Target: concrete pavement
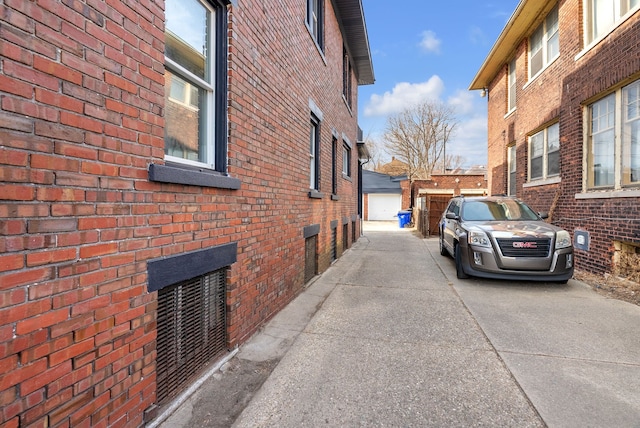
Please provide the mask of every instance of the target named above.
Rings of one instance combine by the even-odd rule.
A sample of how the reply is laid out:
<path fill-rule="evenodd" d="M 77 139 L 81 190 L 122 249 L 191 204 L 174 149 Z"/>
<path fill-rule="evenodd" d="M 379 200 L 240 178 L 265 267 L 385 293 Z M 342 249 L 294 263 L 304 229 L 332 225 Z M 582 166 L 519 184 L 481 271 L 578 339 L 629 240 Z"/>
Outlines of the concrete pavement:
<path fill-rule="evenodd" d="M 353 247 L 238 351 L 234 359 L 251 364 L 274 361 L 278 364 L 235 422 L 233 427 L 398 426 L 621 426 L 640 427 L 640 342 L 636 331 L 640 321 L 640 307 L 599 296 L 584 284 L 571 280 L 567 286 L 478 280 L 457 281 L 453 261 L 438 254 L 437 240 L 419 238 L 409 229 L 399 229 L 396 223 L 365 223 L 365 233 Z M 213 426 L 197 416 L 193 408 L 217 409 L 207 393 L 227 374 L 211 378 L 169 418 L 161 424 L 162 428 Z"/>

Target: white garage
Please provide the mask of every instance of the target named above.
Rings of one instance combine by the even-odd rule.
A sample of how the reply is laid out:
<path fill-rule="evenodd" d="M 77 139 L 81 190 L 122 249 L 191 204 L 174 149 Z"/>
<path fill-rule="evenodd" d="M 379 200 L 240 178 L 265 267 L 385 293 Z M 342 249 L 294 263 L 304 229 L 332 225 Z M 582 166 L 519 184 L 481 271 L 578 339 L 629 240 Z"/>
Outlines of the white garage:
<path fill-rule="evenodd" d="M 396 220 L 398 211 L 402 209 L 402 194 L 368 194 L 368 220 L 374 221 L 391 220 Z"/>

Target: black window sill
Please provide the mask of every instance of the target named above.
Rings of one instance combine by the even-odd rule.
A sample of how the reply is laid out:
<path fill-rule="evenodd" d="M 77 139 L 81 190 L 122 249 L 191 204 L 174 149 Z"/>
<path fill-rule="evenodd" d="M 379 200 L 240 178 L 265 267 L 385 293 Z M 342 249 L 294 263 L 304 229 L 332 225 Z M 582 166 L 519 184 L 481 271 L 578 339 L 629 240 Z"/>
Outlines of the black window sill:
<path fill-rule="evenodd" d="M 149 181 L 159 182 L 207 187 L 236 190 L 240 189 L 241 182 L 239 179 L 223 175 L 218 172 L 206 170 L 205 169 L 183 165 L 168 164 L 164 165 L 160 164 L 149 164 Z"/>
<path fill-rule="evenodd" d="M 316 190 L 312 190 L 308 192 L 309 198 L 316 199 L 322 199 L 324 196 L 324 194 Z"/>

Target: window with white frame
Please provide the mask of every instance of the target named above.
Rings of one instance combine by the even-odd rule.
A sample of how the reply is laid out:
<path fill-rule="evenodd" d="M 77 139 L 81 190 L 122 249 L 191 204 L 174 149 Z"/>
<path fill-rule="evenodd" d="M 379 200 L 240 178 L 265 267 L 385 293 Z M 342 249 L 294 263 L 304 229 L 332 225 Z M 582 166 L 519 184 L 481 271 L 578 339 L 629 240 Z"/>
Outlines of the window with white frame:
<path fill-rule="evenodd" d="M 529 38 L 529 77 L 532 78 L 542 71 L 550 63 L 559 56 L 559 33 L 558 10 L 558 6 L 555 6 L 549 13 L 540 25 Z"/>
<path fill-rule="evenodd" d="M 510 196 L 516 196 L 516 145 L 514 144 L 508 147 L 508 169 L 507 188 L 507 194 Z"/>
<path fill-rule="evenodd" d="M 516 59 L 514 58 L 509 62 L 508 69 L 508 111 L 511 111 L 516 108 Z"/>
<path fill-rule="evenodd" d="M 312 113 L 310 123 L 310 135 L 309 139 L 310 161 L 310 189 L 315 190 L 320 190 L 319 185 L 319 171 L 320 165 L 319 161 L 320 131 L 320 120 Z"/>
<path fill-rule="evenodd" d="M 640 6 L 640 0 L 586 0 L 586 30 L 587 44 L 591 43 L 596 40 L 605 35 L 624 19 L 632 11 Z"/>
<path fill-rule="evenodd" d="M 588 107 L 587 166 L 587 189 L 605 188 L 618 189 L 625 187 L 640 187 L 640 79 L 595 102 Z"/>
<path fill-rule="evenodd" d="M 307 13 L 306 22 L 312 36 L 320 49 L 324 50 L 323 39 L 323 32 L 324 28 L 323 21 L 324 9 L 323 11 L 324 4 L 324 0 L 307 0 Z"/>
<path fill-rule="evenodd" d="M 623 89 L 623 112 L 622 153 L 623 166 L 622 177 L 622 185 L 637 185 L 640 181 L 640 80 Z"/>
<path fill-rule="evenodd" d="M 215 97 L 216 92 L 224 89 L 226 79 L 223 75 L 226 68 L 226 40 L 215 36 L 226 31 L 226 10 L 220 3 L 195 0 L 166 0 L 165 43 L 165 160 L 202 166 L 221 171 L 226 171 L 226 119 L 223 102 L 215 100 L 225 97 Z"/>
<path fill-rule="evenodd" d="M 560 169 L 560 155 L 559 150 L 560 146 L 559 139 L 559 124 L 556 123 L 534 134 L 529 137 L 529 181 L 540 180 L 559 175 Z"/>

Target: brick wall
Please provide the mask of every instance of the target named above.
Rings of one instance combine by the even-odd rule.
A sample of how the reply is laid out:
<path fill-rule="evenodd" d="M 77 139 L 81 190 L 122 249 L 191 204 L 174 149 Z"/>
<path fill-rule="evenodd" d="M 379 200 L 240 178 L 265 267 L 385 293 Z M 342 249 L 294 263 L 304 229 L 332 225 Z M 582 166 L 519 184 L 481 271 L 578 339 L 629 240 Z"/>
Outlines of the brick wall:
<path fill-rule="evenodd" d="M 241 190 L 227 190 L 149 181 L 148 165 L 164 163 L 164 13 L 160 4 L 144 0 L 127 2 L 5 0 L 0 26 L 0 342 L 0 426 L 142 426 L 144 412 L 155 402 L 155 353 L 156 293 L 147 291 L 147 261 L 234 242 L 238 244 L 237 261 L 230 267 L 228 289 L 228 346 L 239 345 L 303 289 L 304 226 L 319 224 L 319 272 L 330 265 L 330 222 L 356 216 L 357 177 L 338 179 L 337 201 L 331 198 L 331 132 L 347 136 L 353 146 L 351 171 L 357 171 L 355 93 L 352 113 L 342 99 L 342 41 L 335 15 L 327 3 L 324 60 L 304 27 L 305 2 L 285 5 L 245 0 L 230 14 L 229 47 L 229 174 L 241 180 Z M 310 97 L 324 113 L 321 129 L 321 200 L 308 197 L 308 137 Z M 338 254 L 342 253 L 342 227 L 338 227 Z"/>
<path fill-rule="evenodd" d="M 489 87 L 488 124 L 489 188 L 492 193 L 507 193 L 507 145 L 515 144 L 517 148 L 517 195 L 538 210 L 552 213 L 550 221 L 571 231 L 584 230 L 590 232 L 591 246 L 589 251 L 577 251 L 576 260 L 577 268 L 596 273 L 610 272 L 614 241 L 619 241 L 640 244 L 640 219 L 637 208 L 640 204 L 639 197 L 610 198 L 604 199 L 575 197 L 583 192 L 583 159 L 584 133 L 583 113 L 589 102 L 627 82 L 640 78 L 640 17 L 638 13 L 620 26 L 596 46 L 583 53 L 582 23 L 582 6 L 578 0 L 567 0 L 559 2 L 560 56 L 536 78 L 529 82 L 527 73 L 528 39 L 523 40 L 512 52 L 517 62 L 517 110 L 507 115 L 507 68 L 506 64 L 497 74 Z M 554 119 L 560 123 L 561 182 L 537 186 L 528 185 L 528 137 Z"/>

